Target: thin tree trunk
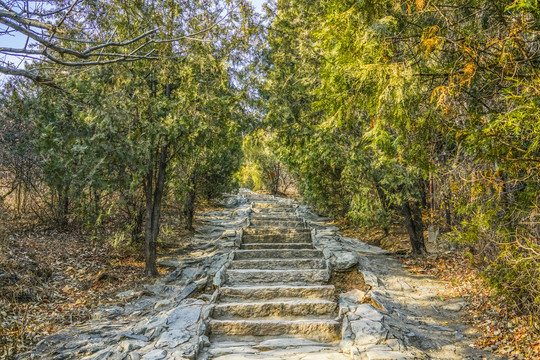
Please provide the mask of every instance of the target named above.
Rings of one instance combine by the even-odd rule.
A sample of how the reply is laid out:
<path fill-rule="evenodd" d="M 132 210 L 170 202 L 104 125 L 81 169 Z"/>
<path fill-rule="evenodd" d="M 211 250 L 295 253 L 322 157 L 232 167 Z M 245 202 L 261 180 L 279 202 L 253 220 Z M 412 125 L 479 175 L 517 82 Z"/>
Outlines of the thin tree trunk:
<path fill-rule="evenodd" d="M 194 211 L 196 195 L 195 180 L 196 176 L 194 171 L 189 177 L 188 182 L 188 191 L 186 195 L 184 206 L 184 213 L 186 224 L 186 229 L 190 231 L 194 231 L 193 225 Z"/>
<path fill-rule="evenodd" d="M 20 216 L 21 214 L 21 197 L 22 199 L 21 192 L 21 186 L 19 183 L 17 187 L 17 193 L 16 191 L 17 197 L 16 195 L 17 209 L 17 216 Z"/>
<path fill-rule="evenodd" d="M 63 187 L 61 187 L 61 191 L 58 194 L 59 199 L 59 203 L 58 214 L 57 221 L 60 226 L 65 226 L 67 223 L 67 217 L 69 213 L 69 198 L 68 194 L 69 190 L 69 184 L 68 184 Z"/>
<path fill-rule="evenodd" d="M 412 251 L 414 255 L 419 255 L 423 254 L 427 252 L 424 239 L 423 232 L 423 223 L 421 215 L 421 210 L 417 203 L 412 204 L 412 208 L 408 201 L 404 201 L 402 205 L 402 213 L 405 219 L 405 225 L 409 235 L 411 246 Z"/>
<path fill-rule="evenodd" d="M 142 231 L 143 227 L 143 223 L 145 218 L 145 208 L 141 207 L 138 207 L 134 204 L 133 206 L 134 210 L 130 211 L 131 223 L 131 244 L 139 243 L 139 240 L 141 240 Z"/>
<path fill-rule="evenodd" d="M 386 214 L 388 213 L 390 205 L 386 195 L 383 190 L 378 180 L 374 178 L 374 186 L 378 195 L 379 199 L 384 210 Z M 384 231 L 385 237 L 389 237 L 390 224 L 386 222 L 384 222 L 382 226 L 382 230 Z"/>
<path fill-rule="evenodd" d="M 157 239 L 159 232 L 161 208 L 165 182 L 167 162 L 167 153 L 168 145 L 165 138 L 160 148 L 160 155 L 157 172 L 157 178 L 155 184 L 153 184 L 154 176 L 153 161 L 151 161 L 152 165 L 147 174 L 145 194 L 146 196 L 146 213 L 145 236 L 145 258 L 146 262 L 145 271 L 145 275 L 150 276 L 157 276 L 158 274 L 156 263 L 156 251 Z"/>
<path fill-rule="evenodd" d="M 96 189 L 94 192 L 94 218 L 95 216 L 94 222 L 99 218 L 100 210 L 101 210 L 100 207 L 101 194 Z"/>
<path fill-rule="evenodd" d="M 426 181 L 422 178 L 420 177 L 418 180 L 418 187 L 420 192 L 421 198 L 421 203 L 422 207 L 427 208 L 427 200 Z"/>
<path fill-rule="evenodd" d="M 451 231 L 453 223 L 452 216 L 452 209 L 451 205 L 452 193 L 450 189 L 447 194 L 445 194 L 444 206 L 445 216 L 445 227 L 444 232 L 448 232 Z"/>
<path fill-rule="evenodd" d="M 422 217 L 421 207 L 417 202 L 413 202 L 410 206 L 411 208 L 411 212 L 413 216 L 413 222 L 416 234 L 416 238 L 418 239 L 418 249 L 422 252 L 426 252 L 425 244 L 424 239 L 424 225 Z"/>
<path fill-rule="evenodd" d="M 434 179 L 432 174 L 430 174 L 429 188 L 430 200 L 430 220 L 431 224 L 434 224 L 435 212 L 436 207 L 435 202 L 435 186 Z"/>
<path fill-rule="evenodd" d="M 133 233 L 135 240 L 137 240 L 141 238 L 144 221 L 145 214 L 144 209 L 141 207 L 136 210 L 136 215 L 135 222 L 132 235 Z"/>

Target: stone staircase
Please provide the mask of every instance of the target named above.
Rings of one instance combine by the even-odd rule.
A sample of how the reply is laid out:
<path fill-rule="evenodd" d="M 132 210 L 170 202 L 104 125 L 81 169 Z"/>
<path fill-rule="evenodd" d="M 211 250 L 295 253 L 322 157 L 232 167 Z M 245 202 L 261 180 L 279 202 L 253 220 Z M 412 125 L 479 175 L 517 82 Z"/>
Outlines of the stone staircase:
<path fill-rule="evenodd" d="M 316 344 L 323 345 L 340 340 L 341 323 L 337 320 L 338 310 L 334 286 L 327 285 L 330 275 L 322 252 L 313 247 L 310 230 L 305 225 L 304 220 L 297 217 L 295 206 L 268 197 L 252 194 L 248 199 L 253 202 L 249 225 L 243 232 L 241 244 L 225 273 L 225 283 L 221 286 L 218 298 L 209 317 L 210 346 L 209 353 L 212 359 L 228 353 L 223 349 L 230 347 L 237 349 L 248 344 L 253 348 L 264 342 L 272 341 L 289 345 L 295 341 L 299 344 Z"/>

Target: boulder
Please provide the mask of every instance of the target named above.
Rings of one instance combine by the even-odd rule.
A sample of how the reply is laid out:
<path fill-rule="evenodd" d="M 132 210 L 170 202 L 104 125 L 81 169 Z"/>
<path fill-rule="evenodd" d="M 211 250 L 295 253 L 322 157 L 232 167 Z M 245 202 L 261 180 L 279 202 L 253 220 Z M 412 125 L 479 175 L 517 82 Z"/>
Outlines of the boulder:
<path fill-rule="evenodd" d="M 358 256 L 356 253 L 347 251 L 333 251 L 331 259 L 332 270 L 340 272 L 346 271 L 352 268 L 357 265 L 358 261 Z"/>

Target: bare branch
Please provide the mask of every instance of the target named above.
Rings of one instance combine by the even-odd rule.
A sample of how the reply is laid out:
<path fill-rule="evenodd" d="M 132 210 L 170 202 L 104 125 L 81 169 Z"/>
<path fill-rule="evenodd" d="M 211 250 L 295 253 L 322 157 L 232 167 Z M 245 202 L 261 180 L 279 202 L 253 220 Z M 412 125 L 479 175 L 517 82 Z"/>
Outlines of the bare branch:
<path fill-rule="evenodd" d="M 86 30 L 95 35 L 95 29 L 86 27 L 86 23 L 82 23 L 81 35 L 70 37 L 67 31 L 62 32 L 62 28 L 67 26 L 68 19 L 72 18 L 76 21 L 82 22 L 78 17 L 82 14 L 78 8 L 82 4 L 83 0 L 71 0 L 68 5 L 57 8 L 54 2 L 47 0 L 35 0 L 31 2 L 37 6 L 29 6 L 31 0 L 17 1 L 0 0 L 0 23 L 7 28 L 0 30 L 0 36 L 21 35 L 26 36 L 26 43 L 19 46 L 0 47 L 0 54 L 5 55 L 7 59 L 17 58 L 20 62 L 0 64 L 0 73 L 24 77 L 40 82 L 49 81 L 41 78 L 34 72 L 18 68 L 29 59 L 54 63 L 62 66 L 77 67 L 104 65 L 122 62 L 130 62 L 143 59 L 154 60 L 161 58 L 175 58 L 164 54 L 158 54 L 152 45 L 176 42 L 184 40 L 191 41 L 212 42 L 205 34 L 209 33 L 232 14 L 234 10 L 223 7 L 210 14 L 206 28 L 180 36 L 169 38 L 161 38 L 156 35 L 161 31 L 159 27 L 145 31 L 133 37 L 118 40 L 116 32 L 108 32 L 109 39 L 102 41 L 92 39 L 93 35 L 85 35 Z"/>
<path fill-rule="evenodd" d="M 161 58 L 158 56 L 150 56 L 155 51 L 153 50 L 143 55 L 116 54 L 109 54 L 109 56 L 113 56 L 117 58 L 109 60 L 87 61 L 83 61 L 71 62 L 62 60 L 51 55 L 47 52 L 44 53 L 45 57 L 51 61 L 58 64 L 66 66 L 75 67 L 92 66 L 105 65 L 122 62 L 130 62 L 145 59 L 155 60 Z M 91 54 L 94 56 L 102 56 L 102 54 Z"/>
<path fill-rule="evenodd" d="M 21 76 L 32 80 L 39 83 L 49 84 L 50 82 L 52 85 L 52 81 L 49 79 L 44 78 L 28 70 L 16 69 L 0 65 L 0 73 L 3 73 L 9 75 Z"/>
<path fill-rule="evenodd" d="M 29 26 L 45 29 L 50 31 L 54 31 L 56 27 L 54 25 L 35 20 L 27 18 L 22 17 L 15 13 L 11 11 L 8 11 L 0 10 L 0 18 L 9 18 L 16 21 L 17 23 Z"/>
<path fill-rule="evenodd" d="M 142 39 L 147 37 L 152 34 L 156 33 L 159 29 L 154 29 L 149 31 L 148 31 L 132 39 L 124 42 L 109 42 L 105 43 L 89 48 L 80 54 L 84 55 L 82 56 L 87 56 L 92 52 L 96 51 L 103 48 L 117 46 L 121 47 L 125 47 L 134 43 Z M 156 41 L 150 41 L 145 44 L 148 44 Z"/>
<path fill-rule="evenodd" d="M 63 48 L 47 40 L 43 39 L 40 35 L 16 23 L 6 19 L 0 16 L 0 22 L 14 29 L 23 34 L 28 36 L 39 43 L 46 47 L 63 54 L 68 54 L 79 57 L 83 57 L 80 53 L 74 50 L 66 48 Z"/>
<path fill-rule="evenodd" d="M 25 54 L 40 55 L 44 53 L 41 51 L 35 50 L 31 50 L 24 48 L 21 49 L 17 48 L 1 48 L 0 46 L 0 53 L 3 53 L 20 54 L 18 53 Z"/>

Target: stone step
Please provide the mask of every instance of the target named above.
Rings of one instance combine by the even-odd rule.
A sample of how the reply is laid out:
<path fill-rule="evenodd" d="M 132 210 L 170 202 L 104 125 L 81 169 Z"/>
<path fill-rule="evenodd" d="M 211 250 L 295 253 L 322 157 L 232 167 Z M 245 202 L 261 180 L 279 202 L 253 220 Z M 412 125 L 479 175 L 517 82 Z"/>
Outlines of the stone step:
<path fill-rule="evenodd" d="M 235 260 L 254 259 L 275 258 L 277 259 L 292 258 L 324 258 L 322 251 L 318 250 L 308 249 L 258 249 L 256 250 L 235 250 L 234 257 Z"/>
<path fill-rule="evenodd" d="M 250 227 L 276 228 L 305 228 L 305 223 L 300 220 L 279 220 L 279 221 L 263 219 L 250 219 Z"/>
<path fill-rule="evenodd" d="M 338 340 L 340 336 L 340 323 L 334 320 L 324 319 L 288 320 L 269 320 L 261 319 L 239 320 L 225 320 L 211 319 L 209 322 L 209 330 L 212 335 L 245 336 L 267 336 L 292 335 L 316 341 L 321 341 L 330 342 Z"/>
<path fill-rule="evenodd" d="M 285 208 L 286 209 L 295 209 L 294 205 L 289 204 L 280 202 L 264 201 L 254 201 L 252 204 L 252 208 L 266 208 L 281 209 Z"/>
<path fill-rule="evenodd" d="M 273 234 L 255 235 L 247 234 L 243 234 L 242 241 L 248 243 L 283 243 L 287 242 L 296 243 L 305 242 L 312 243 L 311 233 L 305 233 L 296 233 Z"/>
<path fill-rule="evenodd" d="M 302 269 L 298 270 L 294 269 L 280 270 L 239 269 L 227 269 L 226 274 L 227 284 L 247 284 L 251 283 L 260 284 L 266 284 L 271 283 L 280 284 L 289 283 L 304 284 L 309 283 L 322 284 L 327 282 L 329 278 L 329 273 L 327 269 Z"/>
<path fill-rule="evenodd" d="M 275 198 L 273 195 L 263 194 L 245 194 L 244 197 L 250 201 L 262 202 L 266 201 L 270 202 L 274 201 L 275 203 Z"/>
<path fill-rule="evenodd" d="M 314 298 L 330 300 L 335 300 L 335 287 L 332 285 L 312 285 L 304 286 L 282 285 L 267 285 L 263 286 L 223 286 L 220 290 L 220 301 L 244 299 L 255 300 L 265 300 L 277 298 Z"/>
<path fill-rule="evenodd" d="M 240 249 L 313 249 L 313 246 L 311 242 L 304 242 L 302 243 L 243 243 L 240 245 Z"/>
<path fill-rule="evenodd" d="M 267 215 L 252 215 L 250 218 L 250 222 L 254 222 L 253 221 L 257 222 L 261 221 L 266 222 L 302 222 L 302 219 L 294 216 L 283 216 L 279 214 L 273 215 L 274 214 L 271 214 Z"/>
<path fill-rule="evenodd" d="M 214 306 L 211 317 L 217 319 L 252 318 L 261 318 L 278 317 L 291 319 L 295 317 L 320 317 L 327 316 L 333 319 L 337 314 L 337 303 L 332 301 L 317 299 L 293 299 L 289 300 L 278 300 L 258 302 L 247 302 L 221 303 Z"/>
<path fill-rule="evenodd" d="M 245 359 L 243 355 L 260 351 L 284 350 L 288 348 L 297 350 L 301 349 L 298 353 L 302 353 L 302 349 L 311 349 L 307 352 L 319 352 L 328 349 L 335 349 L 332 344 L 312 341 L 300 338 L 286 336 L 282 336 L 250 337 L 252 338 L 242 337 L 243 342 L 236 338 L 220 335 L 215 335 L 211 337 L 212 341 L 208 349 L 208 353 L 213 356 L 233 355 L 228 360 L 236 359 L 235 360 Z M 260 358 L 260 356 L 255 356 L 255 359 Z M 298 360 L 301 357 L 293 357 Z M 326 360 L 331 358 L 323 357 Z M 317 356 L 317 359 L 321 358 Z M 306 359 L 302 356 L 301 358 Z"/>
<path fill-rule="evenodd" d="M 268 217 L 270 216 L 264 217 L 263 217 L 254 216 L 250 217 L 250 223 L 270 224 L 271 223 L 303 223 L 303 221 L 301 218 L 293 217 Z"/>
<path fill-rule="evenodd" d="M 253 219 L 258 220 L 266 220 L 287 221 L 298 220 L 302 220 L 302 219 L 293 214 L 271 213 L 262 214 L 260 213 L 253 213 L 250 218 L 253 220 Z"/>
<path fill-rule="evenodd" d="M 231 262 L 230 269 L 323 269 L 327 266 L 323 259 L 251 259 L 249 260 L 235 260 Z"/>
<path fill-rule="evenodd" d="M 250 217 L 250 221 L 269 222 L 273 221 L 278 222 L 302 222 L 302 218 L 301 218 L 294 216 L 279 216 L 279 214 L 265 214 L 267 215 L 252 214 Z"/>
<path fill-rule="evenodd" d="M 253 228 L 247 228 L 243 229 L 243 234 L 256 235 L 282 234 L 286 234 L 290 235 L 297 234 L 304 234 L 306 233 L 311 234 L 311 230 L 307 228 L 301 228 L 285 229 Z"/>
<path fill-rule="evenodd" d="M 255 207 L 251 209 L 253 213 L 260 214 L 265 214 L 276 213 L 287 214 L 291 216 L 295 216 L 296 214 L 296 210 L 298 210 L 294 207 L 286 208 L 288 207 L 271 208 L 273 207 Z"/>

